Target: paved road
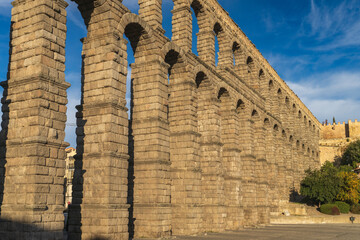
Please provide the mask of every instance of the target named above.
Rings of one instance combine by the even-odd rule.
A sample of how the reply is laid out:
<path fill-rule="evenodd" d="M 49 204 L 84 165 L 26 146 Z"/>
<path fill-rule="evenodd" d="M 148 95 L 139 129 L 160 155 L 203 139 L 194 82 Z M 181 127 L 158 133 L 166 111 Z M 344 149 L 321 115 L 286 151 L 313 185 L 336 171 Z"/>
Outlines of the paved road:
<path fill-rule="evenodd" d="M 236 232 L 228 232 L 220 234 L 207 234 L 207 236 L 191 237 L 177 237 L 176 240 L 246 240 L 293 240 L 336 240 L 360 240 L 360 224 L 346 224 L 324 224 L 322 225 L 279 225 L 271 226 L 263 228 L 255 229 L 247 229 L 242 231 Z"/>

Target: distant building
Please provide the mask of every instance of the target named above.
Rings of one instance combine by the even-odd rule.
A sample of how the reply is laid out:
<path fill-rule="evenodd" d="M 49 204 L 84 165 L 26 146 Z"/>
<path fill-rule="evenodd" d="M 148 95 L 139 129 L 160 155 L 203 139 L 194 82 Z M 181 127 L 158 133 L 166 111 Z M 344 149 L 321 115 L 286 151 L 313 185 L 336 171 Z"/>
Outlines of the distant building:
<path fill-rule="evenodd" d="M 360 123 L 357 119 L 353 122 L 349 119 L 348 123 L 342 122 L 344 123 L 330 124 L 323 124 L 321 129 L 320 146 L 320 159 L 322 165 L 325 161 L 335 162 L 339 160 L 347 146 L 352 142 L 360 139 Z"/>
<path fill-rule="evenodd" d="M 75 149 L 71 147 L 66 149 L 66 155 L 67 153 L 66 160 L 66 167 L 64 179 L 65 185 L 65 205 L 66 209 L 68 207 L 68 203 L 72 203 L 72 182 L 74 174 L 75 167 L 74 163 L 75 163 L 74 155 L 76 155 L 76 149 Z"/>

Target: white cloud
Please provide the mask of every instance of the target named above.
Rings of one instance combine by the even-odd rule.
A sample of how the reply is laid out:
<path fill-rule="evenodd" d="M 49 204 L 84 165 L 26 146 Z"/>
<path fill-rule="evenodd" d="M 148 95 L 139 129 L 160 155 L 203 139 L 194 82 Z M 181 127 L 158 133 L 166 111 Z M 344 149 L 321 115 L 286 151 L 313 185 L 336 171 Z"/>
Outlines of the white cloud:
<path fill-rule="evenodd" d="M 318 47 L 312 47 L 313 50 L 325 51 L 335 49 L 341 47 L 360 46 L 360 13 L 359 15 L 360 2 L 356 0 L 349 0 L 339 1 L 338 6 L 330 6 L 329 1 L 317 1 L 311 0 L 311 10 L 304 20 L 303 27 L 309 27 L 310 31 L 301 28 L 301 35 L 307 37 L 313 37 L 318 43 Z"/>
<path fill-rule="evenodd" d="M 327 73 L 313 75 L 296 83 L 292 82 L 287 83 L 290 87 L 300 98 L 321 122 L 327 119 L 332 119 L 333 115 L 339 121 L 346 121 L 350 119 L 360 119 L 360 98 L 359 94 L 360 88 L 360 72 L 331 72 Z"/>

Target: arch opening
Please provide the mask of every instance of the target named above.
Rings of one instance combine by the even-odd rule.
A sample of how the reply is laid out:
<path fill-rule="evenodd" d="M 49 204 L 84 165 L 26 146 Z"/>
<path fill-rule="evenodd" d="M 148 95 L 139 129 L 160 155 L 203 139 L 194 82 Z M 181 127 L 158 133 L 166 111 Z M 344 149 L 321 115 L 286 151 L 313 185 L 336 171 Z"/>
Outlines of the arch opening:
<path fill-rule="evenodd" d="M 199 32 L 200 28 L 199 26 L 201 22 L 205 20 L 203 12 L 203 8 L 199 1 L 195 0 L 196 1 L 193 1 L 191 5 L 192 21 L 192 52 L 196 55 L 198 56 L 198 39 L 197 35 Z"/>
<path fill-rule="evenodd" d="M 213 30 L 215 34 L 215 66 L 218 66 L 219 63 L 220 47 L 221 33 L 224 31 L 219 23 L 215 23 Z"/>
<path fill-rule="evenodd" d="M 172 39 L 172 22 L 173 16 L 172 11 L 174 8 L 174 2 L 170 0 L 171 1 L 165 1 L 163 0 L 162 3 L 162 27 L 165 31 L 165 34 L 164 34 L 167 38 Z"/>

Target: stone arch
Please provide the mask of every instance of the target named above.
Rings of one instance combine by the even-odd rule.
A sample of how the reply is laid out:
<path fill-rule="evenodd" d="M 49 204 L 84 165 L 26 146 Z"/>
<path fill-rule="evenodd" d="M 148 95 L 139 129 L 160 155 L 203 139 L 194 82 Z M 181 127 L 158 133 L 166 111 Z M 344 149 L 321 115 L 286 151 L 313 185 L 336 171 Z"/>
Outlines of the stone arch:
<path fill-rule="evenodd" d="M 264 121 L 264 126 L 266 127 L 270 127 L 271 126 L 271 122 L 270 122 L 269 118 L 265 118 Z"/>
<path fill-rule="evenodd" d="M 119 36 L 123 36 L 121 35 L 125 34 L 126 28 L 129 24 L 138 24 L 140 27 L 141 25 L 141 34 L 146 34 L 150 39 L 151 37 L 152 42 L 154 41 L 153 36 L 154 35 L 152 31 L 153 31 L 150 25 L 137 15 L 132 13 L 127 13 L 125 14 L 124 14 L 119 23 L 116 29 L 117 29 Z"/>
<path fill-rule="evenodd" d="M 248 73 L 252 73 L 255 69 L 255 64 L 253 58 L 250 56 L 248 56 L 246 62 L 246 64 L 248 68 Z"/>
<path fill-rule="evenodd" d="M 219 99 L 224 96 L 230 96 L 230 95 L 227 89 L 223 87 L 221 87 L 218 92 L 218 94 L 217 98 Z"/>
<path fill-rule="evenodd" d="M 186 59 L 184 58 L 185 54 L 184 50 L 174 43 L 172 42 L 168 42 L 162 47 L 161 54 L 161 58 L 165 60 L 166 55 L 172 50 L 178 53 L 180 58 Z M 184 62 L 184 64 L 187 64 L 187 62 Z"/>
<path fill-rule="evenodd" d="M 215 34 L 215 39 L 217 39 L 219 49 L 217 58 L 218 62 L 218 65 L 225 65 L 227 64 L 227 60 L 231 60 L 229 59 L 225 59 L 227 58 L 226 53 L 227 48 L 229 48 L 229 47 L 227 43 L 228 41 L 226 35 L 225 30 L 219 22 L 220 21 L 216 21 L 213 25 L 213 30 Z M 215 50 L 215 54 L 217 54 L 216 52 Z"/>
<path fill-rule="evenodd" d="M 278 125 L 276 123 L 273 128 L 275 131 L 278 131 L 279 129 Z"/>
<path fill-rule="evenodd" d="M 273 89 L 274 85 L 273 80 L 269 80 L 269 85 L 268 83 L 269 87 L 270 90 Z"/>
<path fill-rule="evenodd" d="M 205 31 L 209 30 L 207 28 L 210 24 L 209 19 L 208 12 L 205 8 L 206 4 L 201 0 L 188 0 L 190 8 L 193 10 L 199 29 L 199 32 Z M 209 50 L 209 46 L 206 46 L 207 42 L 205 43 L 201 43 L 201 38 L 197 37 L 197 44 L 196 48 L 199 55 L 201 57 L 209 53 L 206 52 Z M 189 37 L 194 41 L 193 36 Z M 192 32 L 194 30 L 191 25 Z"/>
<path fill-rule="evenodd" d="M 245 103 L 242 99 L 238 99 L 238 101 L 236 103 L 235 110 L 237 114 L 239 114 L 244 115 L 245 113 L 246 104 Z"/>
<path fill-rule="evenodd" d="M 201 87 L 200 86 L 203 82 L 204 81 L 208 79 L 206 74 L 202 71 L 200 71 L 196 74 L 195 81 L 197 88 Z"/>
<path fill-rule="evenodd" d="M 233 60 L 233 65 L 236 66 L 242 64 L 244 62 L 243 57 L 242 50 L 239 43 L 235 40 L 232 41 L 232 47 L 231 45 L 232 50 Z"/>
<path fill-rule="evenodd" d="M 292 111 L 295 115 L 296 113 L 297 109 L 296 106 L 295 102 L 292 106 Z"/>
<path fill-rule="evenodd" d="M 260 116 L 257 110 L 255 109 L 254 108 L 251 114 L 251 117 L 255 119 L 259 119 L 260 117 Z"/>
<path fill-rule="evenodd" d="M 277 92 L 278 96 L 281 96 L 282 95 L 282 91 L 281 88 L 278 88 Z"/>
<path fill-rule="evenodd" d="M 263 80 L 264 80 L 265 76 L 265 74 L 262 68 L 261 70 L 260 68 L 259 73 L 259 78 Z"/>
<path fill-rule="evenodd" d="M 245 107 L 246 107 L 244 102 L 240 99 L 237 101 L 236 108 L 238 111 L 245 109 Z"/>

